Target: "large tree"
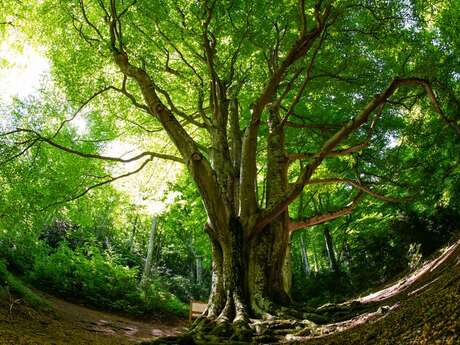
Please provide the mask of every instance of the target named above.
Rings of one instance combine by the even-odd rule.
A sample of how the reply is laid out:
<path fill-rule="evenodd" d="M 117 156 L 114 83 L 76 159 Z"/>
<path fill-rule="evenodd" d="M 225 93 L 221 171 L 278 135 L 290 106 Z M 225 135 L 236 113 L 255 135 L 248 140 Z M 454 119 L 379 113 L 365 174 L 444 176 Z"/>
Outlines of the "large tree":
<path fill-rule="evenodd" d="M 57 126 L 57 131 L 47 133 L 33 127 L 12 128 L 4 136 L 22 136 L 20 154 L 39 141 L 76 155 L 115 162 L 139 162 L 138 171 L 155 158 L 167 159 L 183 163 L 197 185 L 208 216 L 204 229 L 212 242 L 213 278 L 208 307 L 196 327 L 211 324 L 224 332 L 230 325 L 238 335 L 247 336 L 249 317 L 298 315 L 290 307 L 289 241 L 293 232 L 350 214 L 366 195 L 389 202 L 397 202 L 409 196 L 391 179 L 380 179 L 372 155 L 382 158 L 398 137 L 385 132 L 394 120 L 409 123 L 422 114 L 426 118 L 437 116 L 448 136 L 459 135 L 457 81 L 454 34 L 437 30 L 438 19 L 454 13 L 448 6 L 449 1 L 433 1 L 428 8 L 416 1 L 322 0 L 248 1 L 236 0 L 166 1 L 81 0 L 65 1 L 46 0 L 28 5 L 26 1 L 16 5 L 17 16 L 8 19 L 45 47 L 52 64 L 53 76 L 70 101 L 75 100 L 90 108 L 87 114 L 95 128 L 91 133 L 95 140 L 106 131 L 120 135 L 126 132 L 144 142 L 166 133 L 168 152 L 146 151 L 129 158 L 109 157 L 94 151 L 80 151 L 60 140 L 59 132 L 71 118 Z M 306 189 L 319 184 L 335 184 L 343 205 L 331 204 L 331 209 L 316 208 L 324 213 L 306 212 L 310 217 L 290 216 L 290 207 Z M 98 182 L 74 197 L 80 196 L 92 188 L 112 181 L 128 173 Z M 301 209 L 314 208 L 306 200 Z"/>

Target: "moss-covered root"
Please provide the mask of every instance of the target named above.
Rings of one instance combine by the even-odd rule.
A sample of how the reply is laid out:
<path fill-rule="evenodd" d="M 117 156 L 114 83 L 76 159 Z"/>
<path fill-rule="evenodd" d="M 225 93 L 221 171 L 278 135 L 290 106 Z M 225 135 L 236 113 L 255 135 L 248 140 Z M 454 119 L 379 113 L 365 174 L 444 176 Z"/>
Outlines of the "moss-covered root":
<path fill-rule="evenodd" d="M 184 335 L 182 336 L 174 336 L 162 337 L 157 339 L 153 341 L 146 342 L 142 342 L 141 345 L 193 345 L 197 344 L 191 335 Z"/>
<path fill-rule="evenodd" d="M 309 321 L 287 320 L 279 320 L 254 320 L 247 322 L 243 320 L 235 321 L 233 323 L 227 322 L 215 322 L 211 331 L 207 330 L 200 332 L 194 331 L 193 335 L 192 333 L 177 337 L 168 337 L 160 338 L 152 342 L 144 344 L 157 345 L 179 344 L 202 345 L 214 345 L 218 344 L 229 345 L 244 345 L 267 344 L 277 344 L 284 339 L 286 335 L 298 332 L 310 328 L 311 334 L 316 333 L 317 325 Z"/>
<path fill-rule="evenodd" d="M 329 303 L 322 306 L 316 309 L 314 313 L 312 313 L 309 318 L 306 314 L 306 318 L 321 324 L 336 322 L 347 320 L 352 318 L 360 314 L 377 309 L 382 302 L 364 304 L 356 300 L 352 300 L 354 301 L 350 301 L 338 304 L 333 304 Z M 311 315 L 316 315 L 328 322 L 319 322 L 315 321 Z"/>

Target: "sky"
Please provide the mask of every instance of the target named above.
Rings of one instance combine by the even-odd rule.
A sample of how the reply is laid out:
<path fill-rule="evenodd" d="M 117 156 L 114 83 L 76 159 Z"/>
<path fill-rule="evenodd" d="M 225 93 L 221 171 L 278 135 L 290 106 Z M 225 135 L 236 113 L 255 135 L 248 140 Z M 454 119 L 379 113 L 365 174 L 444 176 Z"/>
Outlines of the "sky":
<path fill-rule="evenodd" d="M 47 59 L 36 51 L 32 46 L 26 45 L 21 48 L 14 43 L 18 41 L 20 35 L 12 30 L 10 34 L 0 45 L 0 104 L 2 108 L 7 107 L 11 105 L 14 97 L 24 99 L 31 95 L 36 94 L 46 75 L 49 73 L 50 65 Z M 0 114 L 0 129 L 8 128 L 8 113 L 2 111 Z"/>
<path fill-rule="evenodd" d="M 37 92 L 43 79 L 50 72 L 50 65 L 48 60 L 30 45 L 26 45 L 21 51 L 14 48 L 14 42 L 18 39 L 17 34 L 13 34 L 1 43 L 0 48 L 0 99 L 2 103 L 10 103 L 13 97 L 24 98 Z"/>

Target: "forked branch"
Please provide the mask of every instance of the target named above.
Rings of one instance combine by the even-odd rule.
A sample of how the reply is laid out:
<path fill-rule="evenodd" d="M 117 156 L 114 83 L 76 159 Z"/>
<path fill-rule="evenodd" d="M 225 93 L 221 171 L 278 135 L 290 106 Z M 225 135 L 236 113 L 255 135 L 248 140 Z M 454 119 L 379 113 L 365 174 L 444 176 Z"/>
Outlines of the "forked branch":
<path fill-rule="evenodd" d="M 306 184 L 308 184 L 315 171 L 321 164 L 325 157 L 331 154 L 342 141 L 368 121 L 369 118 L 374 111 L 385 104 L 388 100 L 396 91 L 400 86 L 415 85 L 425 87 L 435 110 L 448 125 L 453 126 L 452 122 L 443 113 L 431 88 L 431 84 L 427 80 L 418 78 L 395 78 L 382 93 L 375 95 L 373 99 L 367 104 L 361 112 L 347 123 L 324 143 L 322 147 L 312 158 L 309 164 L 303 170 L 295 183 L 291 185 L 290 189 L 285 196 L 279 203 L 261 213 L 261 214 L 252 234 L 254 235 L 262 231 L 270 222 L 287 209 L 287 208 L 300 194 Z M 370 194 L 371 190 L 365 190 L 362 185 L 358 184 L 354 186 Z"/>

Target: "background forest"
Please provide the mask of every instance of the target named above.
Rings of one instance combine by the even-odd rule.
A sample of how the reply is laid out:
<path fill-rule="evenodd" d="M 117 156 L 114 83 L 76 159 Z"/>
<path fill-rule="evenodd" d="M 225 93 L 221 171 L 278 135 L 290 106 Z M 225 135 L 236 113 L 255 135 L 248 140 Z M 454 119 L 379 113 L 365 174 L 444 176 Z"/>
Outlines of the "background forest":
<path fill-rule="evenodd" d="M 168 206 L 158 215 L 149 214 L 146 209 L 130 203 L 130 196 L 109 186 L 95 189 L 87 196 L 70 203 L 55 203 L 60 197 L 64 198 L 84 183 L 85 175 L 89 170 L 94 174 L 104 174 L 104 167 L 90 160 L 78 159 L 44 145 L 30 150 L 29 154 L 3 165 L 0 176 L 2 183 L 0 248 L 1 258 L 11 272 L 19 275 L 27 282 L 38 288 L 74 301 L 105 309 L 131 313 L 136 315 L 169 313 L 185 315 L 189 299 L 207 300 L 211 279 L 211 257 L 209 240 L 201 227 L 206 216 L 194 184 L 185 174 L 179 173 L 176 180 L 167 184 L 163 197 Z M 460 191 L 460 180 L 458 164 L 453 157 L 440 154 L 432 147 L 442 147 L 441 137 L 426 137 L 420 142 L 413 142 L 414 149 L 406 148 L 405 153 L 409 159 L 416 149 L 425 149 L 423 163 L 415 161 L 408 177 L 413 181 L 419 181 L 420 190 L 416 199 L 400 204 L 369 201 L 352 215 L 296 233 L 291 242 L 291 251 L 293 298 L 297 303 L 315 306 L 365 292 L 393 278 L 417 267 L 422 261 L 456 234 L 459 227 L 460 205 L 457 196 Z M 323 187 L 301 197 L 321 208 L 332 202 L 330 187 Z M 388 149 L 396 154 L 402 146 L 396 146 Z M 150 246 L 152 262 L 146 263 Z M 411 133 L 404 132 L 399 135 L 410 138 Z M 445 165 L 449 167 L 450 175 L 444 173 Z M 449 143 L 453 150 L 456 146 Z"/>
<path fill-rule="evenodd" d="M 0 283 L 3 293 L 14 286 L 5 272 L 10 271 L 36 288 L 94 307 L 137 315 L 160 315 L 166 313 L 185 316 L 189 299 L 207 300 L 211 285 L 211 244 L 203 228 L 207 218 L 198 190 L 188 172 L 179 163 L 164 163 L 157 159 L 139 174 L 120 169 L 116 163 L 70 154 L 63 147 L 90 155 L 119 150 L 121 154 L 130 153 L 132 142 L 144 149 L 172 149 L 163 132 L 159 133 L 140 111 L 133 109 L 126 98 L 114 106 L 115 95 L 97 94 L 89 108 L 81 92 L 107 82 L 96 78 L 86 80 L 95 58 L 76 48 L 82 72 L 72 69 L 73 58 L 51 48 L 46 52 L 54 61 L 52 69 L 36 93 L 2 102 L 0 112 L 0 236 Z M 396 200 L 367 197 L 348 215 L 293 233 L 289 257 L 292 273 L 292 298 L 299 305 L 316 306 L 364 293 L 418 267 L 422 261 L 457 235 L 460 227 L 460 137 L 430 109 L 431 105 L 423 93 L 410 90 L 400 94 L 390 102 L 375 129 L 357 132 L 360 139 L 367 138 L 370 144 L 351 154 L 325 161 L 315 176 L 324 179 L 333 171 L 345 172 L 346 178 L 355 178 L 383 195 L 394 195 Z M 416 0 L 411 8 L 423 15 L 410 15 L 426 25 L 421 28 L 409 22 L 401 40 L 412 43 L 411 52 L 393 51 L 394 39 L 399 36 L 393 32 L 381 50 L 388 68 L 385 73 L 426 74 L 442 92 L 440 100 L 458 128 L 458 112 L 460 108 L 459 64 L 460 48 L 453 23 L 460 23 L 458 2 L 430 10 Z M 289 213 L 300 219 L 336 209 L 348 201 L 353 187 L 341 184 L 314 184 L 289 206 Z M 364 102 L 358 93 L 351 101 L 348 96 L 356 88 L 376 89 L 372 75 L 354 78 L 374 62 L 364 57 L 343 74 L 344 84 L 339 84 L 337 99 L 326 90 L 310 97 L 319 101 L 318 109 L 305 110 L 352 108 Z M 301 152 L 326 138 L 330 130 L 314 127 L 308 134 L 298 135 L 287 130 L 290 152 Z M 30 128 L 43 135 L 26 138 L 5 135 L 12 128 Z M 341 45 L 335 47 L 347 52 L 348 62 L 360 54 L 347 46 L 347 36 L 335 38 Z M 62 35 L 52 38 L 53 25 L 51 21 L 39 29 L 48 34 L 47 40 L 68 40 Z M 259 175 L 266 174 L 267 164 L 264 156 L 256 158 Z M 293 176 L 301 171 L 305 162 L 300 159 L 288 169 Z M 256 181 L 257 196 L 262 200 L 267 187 L 264 181 Z M 354 35 L 378 52 L 380 45 L 367 36 L 359 37 Z M 35 28 L 27 27 L 23 33 L 14 33 L 23 40 L 30 39 Z M 336 57 L 326 49 L 323 60 L 319 59 L 320 68 Z M 50 144 L 44 138 L 56 138 L 62 147 Z M 12 62 L 5 58 L 1 63 L 6 71 Z M 377 42 L 386 34 L 376 28 Z M 194 136 L 204 146 L 206 142 L 194 131 Z M 120 108 L 133 117 L 118 115 Z M 107 66 L 107 75 L 113 76 L 112 66 Z M 261 128 L 262 136 L 267 136 L 267 126 Z M 403 55 L 408 58 L 406 62 L 399 61 Z M 126 141 L 116 141 L 124 134 Z M 370 13 L 363 21 L 370 21 Z"/>

